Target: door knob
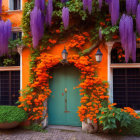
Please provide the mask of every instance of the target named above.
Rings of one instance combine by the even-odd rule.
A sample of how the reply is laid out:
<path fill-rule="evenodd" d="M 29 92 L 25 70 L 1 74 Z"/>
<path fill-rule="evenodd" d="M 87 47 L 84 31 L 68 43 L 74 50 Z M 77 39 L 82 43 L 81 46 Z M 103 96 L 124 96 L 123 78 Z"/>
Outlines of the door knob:
<path fill-rule="evenodd" d="M 67 88 L 66 87 L 64 91 L 65 91 L 66 94 L 67 92 Z"/>

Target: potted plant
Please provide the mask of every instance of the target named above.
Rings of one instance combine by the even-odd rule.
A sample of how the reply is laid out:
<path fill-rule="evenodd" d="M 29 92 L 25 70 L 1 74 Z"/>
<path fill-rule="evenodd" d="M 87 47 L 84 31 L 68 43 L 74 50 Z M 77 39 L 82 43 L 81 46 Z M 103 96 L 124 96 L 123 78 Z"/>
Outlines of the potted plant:
<path fill-rule="evenodd" d="M 17 126 L 22 122 L 27 119 L 27 114 L 23 109 L 19 108 L 16 106 L 0 106 L 0 129 L 8 129 L 13 128 Z"/>

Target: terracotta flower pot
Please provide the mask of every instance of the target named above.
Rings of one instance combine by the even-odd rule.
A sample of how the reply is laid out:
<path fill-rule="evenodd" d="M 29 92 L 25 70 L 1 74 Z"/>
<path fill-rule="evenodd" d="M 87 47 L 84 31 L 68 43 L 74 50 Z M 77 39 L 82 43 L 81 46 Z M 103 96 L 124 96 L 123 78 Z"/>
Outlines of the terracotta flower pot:
<path fill-rule="evenodd" d="M 23 121 L 21 124 L 20 122 L 20 126 L 24 127 L 25 126 L 30 126 L 31 124 L 30 120 L 27 120 Z"/>
<path fill-rule="evenodd" d="M 17 127 L 19 124 L 19 122 L 13 122 L 9 123 L 7 122 L 5 123 L 0 123 L 0 129 L 8 129 Z"/>

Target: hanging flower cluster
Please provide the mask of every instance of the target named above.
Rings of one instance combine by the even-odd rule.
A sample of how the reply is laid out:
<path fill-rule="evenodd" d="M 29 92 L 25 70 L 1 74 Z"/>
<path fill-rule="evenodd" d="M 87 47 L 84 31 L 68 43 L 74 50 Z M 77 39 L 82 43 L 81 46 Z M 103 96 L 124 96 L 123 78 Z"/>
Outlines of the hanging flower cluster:
<path fill-rule="evenodd" d="M 83 47 L 88 40 L 89 42 L 90 37 L 89 39 L 89 34 L 86 32 L 81 33 L 83 34 L 75 34 L 72 39 L 71 41 L 70 39 L 70 42 L 68 46 L 70 48 L 75 48 L 73 47 L 80 49 L 80 50 L 84 48 Z"/>
<path fill-rule="evenodd" d="M 128 16 L 124 14 L 123 15 L 121 18 L 119 27 L 120 35 L 122 46 L 125 51 L 125 61 L 128 62 L 130 56 L 132 56 L 132 59 L 134 63 L 136 60 L 136 35 L 134 34 L 133 27 L 133 20 L 131 16 Z"/>
<path fill-rule="evenodd" d="M 0 22 L 0 56 L 4 55 L 8 53 L 8 41 L 11 35 L 12 24 L 11 24 L 10 20 L 7 20 L 5 23 L 2 19 Z"/>
<path fill-rule="evenodd" d="M 35 7 L 36 7 L 42 11 L 46 10 L 45 9 L 45 0 L 35 0 Z"/>
<path fill-rule="evenodd" d="M 44 26 L 42 14 L 40 10 L 41 9 L 39 9 L 36 7 L 34 7 L 34 8 L 30 14 L 30 24 L 32 36 L 33 43 L 33 47 L 36 48 L 38 44 L 40 39 L 43 37 L 44 31 Z"/>
<path fill-rule="evenodd" d="M 137 8 L 136 19 L 136 27 L 139 34 L 140 36 L 140 3 Z"/>
<path fill-rule="evenodd" d="M 138 0 L 126 0 L 126 8 L 127 14 L 131 14 L 135 15 L 136 13 L 138 2 Z"/>
<path fill-rule="evenodd" d="M 92 0 L 83 0 L 83 8 L 85 11 L 87 8 L 90 15 L 92 11 Z"/>
<path fill-rule="evenodd" d="M 62 12 L 62 18 L 65 30 L 66 28 L 67 30 L 69 23 L 69 9 L 67 7 L 63 7 Z"/>
<path fill-rule="evenodd" d="M 111 15 L 111 19 L 113 27 L 115 25 L 116 25 L 117 22 L 119 18 L 120 12 L 120 4 L 119 0 L 112 0 L 110 5 Z"/>
<path fill-rule="evenodd" d="M 103 1 L 104 0 L 98 0 L 99 2 L 99 8 L 101 9 Z"/>
<path fill-rule="evenodd" d="M 48 3 L 46 13 L 46 19 L 45 17 L 46 21 L 46 25 L 47 23 L 50 27 L 51 25 L 52 16 L 53 10 L 53 0 L 49 0 Z"/>

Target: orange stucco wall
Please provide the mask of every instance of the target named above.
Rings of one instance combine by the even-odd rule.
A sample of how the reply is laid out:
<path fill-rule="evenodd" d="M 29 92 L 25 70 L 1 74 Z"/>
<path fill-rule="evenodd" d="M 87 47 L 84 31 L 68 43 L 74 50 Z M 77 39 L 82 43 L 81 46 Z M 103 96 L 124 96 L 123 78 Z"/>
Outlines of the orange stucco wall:
<path fill-rule="evenodd" d="M 29 78 L 30 74 L 29 75 L 30 71 L 29 65 L 30 59 L 30 50 L 28 48 L 24 48 L 22 54 L 22 88 L 24 89 L 29 82 Z"/>
<path fill-rule="evenodd" d="M 92 55 L 93 60 L 97 66 L 97 71 L 98 75 L 103 81 L 107 81 L 107 77 L 108 75 L 107 70 L 108 62 L 107 58 L 108 54 L 107 47 L 105 46 L 100 46 L 100 48 L 103 54 L 103 57 L 102 62 L 98 63 L 95 60 L 95 54 L 97 51 L 97 49 L 93 50 L 90 55 L 91 57 Z M 24 89 L 29 82 L 29 68 L 30 56 L 30 52 L 28 48 L 27 48 L 23 50 L 22 57 L 22 64 L 23 62 L 22 69 L 22 86 Z M 68 43 L 64 44 L 60 44 L 53 47 L 52 48 L 51 50 L 47 52 L 47 53 L 55 55 L 57 55 L 61 56 L 61 53 L 64 48 L 65 45 L 66 47 Z M 68 52 L 69 55 L 72 55 L 77 53 L 71 49 Z M 88 44 L 87 43 L 86 48 L 90 46 L 92 44 Z M 67 49 L 68 51 L 68 48 Z"/>
<path fill-rule="evenodd" d="M 2 3 L 2 12 L 1 16 L 4 21 L 6 21 L 8 18 L 12 23 L 12 27 L 20 27 L 21 26 L 22 14 L 22 10 L 18 10 L 12 11 L 9 10 L 9 0 L 3 0 Z M 24 6 L 24 3 L 28 0 L 22 0 L 22 6 Z"/>

